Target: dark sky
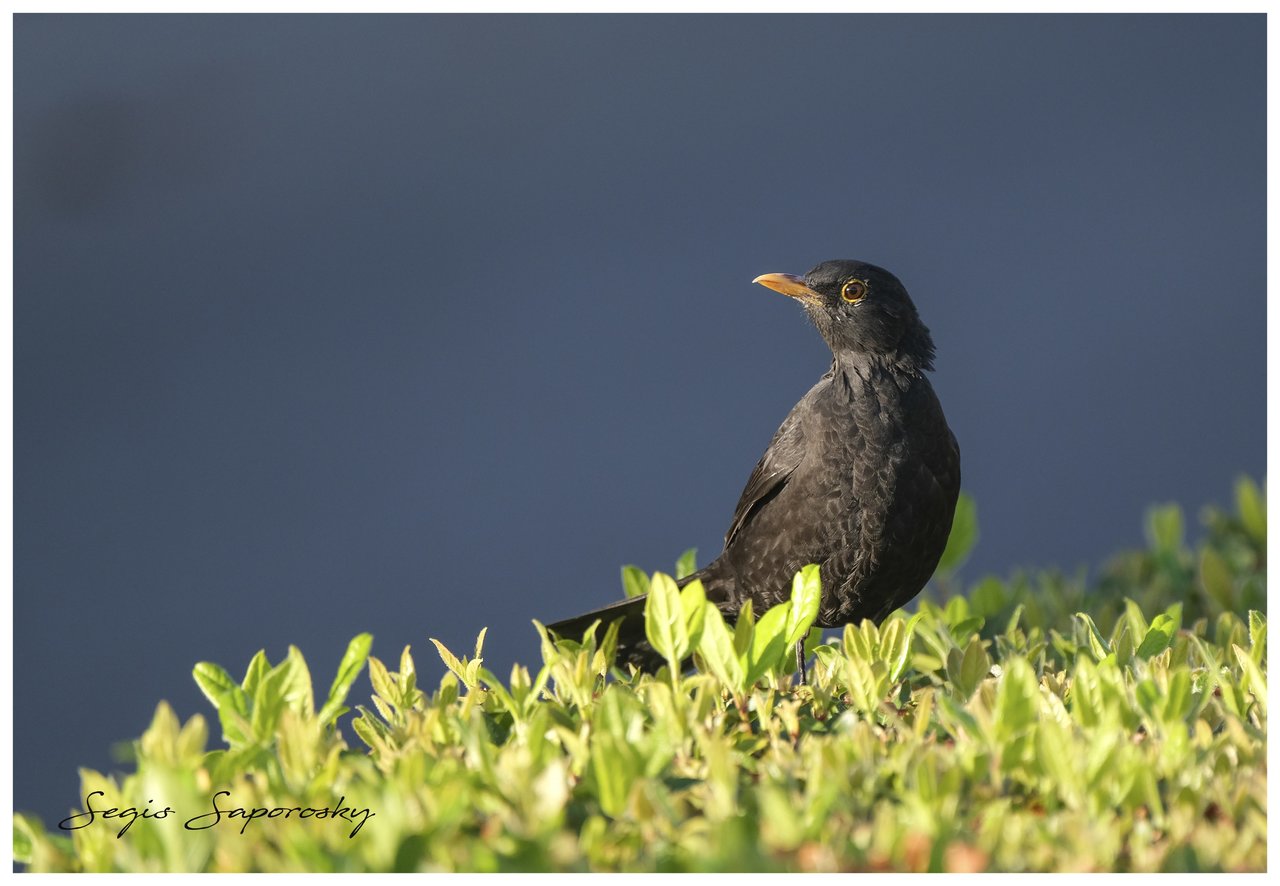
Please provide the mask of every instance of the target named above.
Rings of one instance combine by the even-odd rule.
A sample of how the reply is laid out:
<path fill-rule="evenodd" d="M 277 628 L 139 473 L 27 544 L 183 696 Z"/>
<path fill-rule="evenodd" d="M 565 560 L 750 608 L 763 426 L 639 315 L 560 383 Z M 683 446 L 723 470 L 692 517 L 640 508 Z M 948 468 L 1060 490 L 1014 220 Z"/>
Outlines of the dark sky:
<path fill-rule="evenodd" d="M 348 638 L 369 629 L 384 660 L 412 643 L 429 685 L 440 671 L 428 636 L 465 651 L 484 624 L 495 671 L 538 658 L 531 618 L 550 620 L 620 596 L 620 564 L 668 569 L 686 546 L 713 558 L 744 480 L 787 410 L 825 370 L 829 355 L 795 303 L 749 282 L 761 272 L 802 272 L 825 258 L 861 258 L 892 269 L 908 286 L 939 347 L 934 382 L 963 451 L 964 485 L 978 500 L 983 535 L 965 575 L 1053 565 L 1072 570 L 1142 541 L 1141 512 L 1152 501 L 1227 502 L 1235 475 L 1265 470 L 1265 20 L 1263 16 L 236 17 L 24 16 L 15 19 L 15 804 L 57 822 L 77 800 L 76 766 L 111 767 L 111 744 L 140 734 L 161 697 L 185 716 L 210 710 L 189 677 L 194 661 L 216 660 L 239 674 L 260 646 L 275 660 L 297 643 L 326 687 Z"/>

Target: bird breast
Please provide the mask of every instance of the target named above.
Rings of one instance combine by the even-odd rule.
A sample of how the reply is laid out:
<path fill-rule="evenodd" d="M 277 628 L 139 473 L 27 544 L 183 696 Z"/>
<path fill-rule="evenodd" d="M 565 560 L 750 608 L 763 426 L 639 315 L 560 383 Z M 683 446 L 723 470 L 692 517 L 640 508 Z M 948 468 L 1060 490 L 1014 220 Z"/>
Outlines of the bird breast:
<path fill-rule="evenodd" d="M 828 557 L 823 569 L 824 585 L 840 592 L 824 596 L 822 619 L 832 625 L 881 616 L 915 595 L 931 575 L 947 539 L 959 485 L 957 452 L 931 385 L 921 375 L 906 379 L 856 375 L 851 379 L 833 379 L 831 407 L 820 412 L 827 424 L 820 433 L 831 444 L 820 450 L 821 466 L 815 466 L 814 476 L 826 479 L 826 495 L 837 505 L 824 542 Z"/>

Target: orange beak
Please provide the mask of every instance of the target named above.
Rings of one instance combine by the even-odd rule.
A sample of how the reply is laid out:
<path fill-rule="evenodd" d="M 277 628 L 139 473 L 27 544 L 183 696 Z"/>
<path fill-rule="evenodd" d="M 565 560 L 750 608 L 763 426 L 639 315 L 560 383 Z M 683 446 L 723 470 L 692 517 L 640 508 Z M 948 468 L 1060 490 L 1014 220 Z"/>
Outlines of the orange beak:
<path fill-rule="evenodd" d="M 802 278 L 794 275 L 781 273 L 773 273 L 759 276 L 752 281 L 753 282 L 767 287 L 790 297 L 805 300 L 822 300 L 822 296 L 807 286 Z"/>

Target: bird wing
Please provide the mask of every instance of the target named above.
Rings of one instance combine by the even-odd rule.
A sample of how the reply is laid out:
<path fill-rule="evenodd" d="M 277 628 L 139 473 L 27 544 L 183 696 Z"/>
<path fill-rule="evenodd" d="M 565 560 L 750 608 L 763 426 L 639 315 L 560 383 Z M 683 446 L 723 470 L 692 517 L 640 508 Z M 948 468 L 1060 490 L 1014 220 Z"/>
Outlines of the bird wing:
<path fill-rule="evenodd" d="M 731 544 L 735 536 L 758 510 L 781 490 L 790 476 L 800 464 L 804 450 L 803 419 L 810 409 L 811 402 L 830 379 L 829 372 L 792 410 L 776 432 L 769 446 L 751 474 L 741 495 L 725 539 L 726 549 Z"/>

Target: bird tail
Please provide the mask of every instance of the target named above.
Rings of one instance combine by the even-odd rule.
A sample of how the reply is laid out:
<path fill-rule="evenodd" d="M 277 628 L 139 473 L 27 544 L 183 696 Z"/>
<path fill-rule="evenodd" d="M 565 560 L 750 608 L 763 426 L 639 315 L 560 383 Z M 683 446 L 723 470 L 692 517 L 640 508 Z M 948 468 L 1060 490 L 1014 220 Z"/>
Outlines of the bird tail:
<path fill-rule="evenodd" d="M 619 623 L 616 661 L 633 663 L 642 669 L 653 670 L 662 664 L 663 660 L 649 644 L 645 629 L 645 606 L 647 595 L 641 595 L 623 600 L 595 610 L 548 625 L 548 629 L 562 638 L 576 640 L 581 638 L 593 622 L 599 622 L 594 633 L 598 644 L 602 641 L 609 626 L 615 621 Z"/>

